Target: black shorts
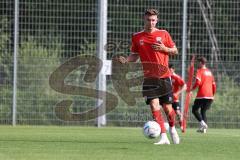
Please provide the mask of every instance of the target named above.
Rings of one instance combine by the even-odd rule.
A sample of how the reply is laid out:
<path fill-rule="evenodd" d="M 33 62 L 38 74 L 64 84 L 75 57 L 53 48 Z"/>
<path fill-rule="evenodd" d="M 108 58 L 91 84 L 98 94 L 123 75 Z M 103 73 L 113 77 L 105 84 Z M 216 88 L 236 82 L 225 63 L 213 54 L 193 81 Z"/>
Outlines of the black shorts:
<path fill-rule="evenodd" d="M 211 105 L 213 101 L 212 99 L 195 99 L 194 104 L 192 107 L 192 108 L 197 109 L 202 108 L 200 109 L 204 108 L 206 110 L 210 109 Z"/>
<path fill-rule="evenodd" d="M 175 111 L 177 110 L 181 110 L 181 106 L 179 102 L 174 102 L 173 101 L 172 106 Z"/>
<path fill-rule="evenodd" d="M 159 98 L 160 104 L 171 104 L 173 101 L 172 85 L 171 80 L 170 78 L 163 78 L 159 79 L 155 78 L 145 78 L 143 84 L 143 88 L 142 93 L 144 98 L 145 97 L 146 104 L 149 104 L 152 99 Z"/>

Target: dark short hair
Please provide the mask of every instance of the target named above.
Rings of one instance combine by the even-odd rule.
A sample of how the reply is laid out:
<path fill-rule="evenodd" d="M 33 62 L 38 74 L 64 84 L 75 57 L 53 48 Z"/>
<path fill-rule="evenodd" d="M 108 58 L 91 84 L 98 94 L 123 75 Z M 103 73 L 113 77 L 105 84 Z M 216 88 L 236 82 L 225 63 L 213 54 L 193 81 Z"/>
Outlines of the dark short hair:
<path fill-rule="evenodd" d="M 173 64 L 169 64 L 169 68 L 171 69 L 175 69 L 174 65 Z"/>
<path fill-rule="evenodd" d="M 200 61 L 203 65 L 204 64 L 208 61 L 207 60 L 206 58 L 202 56 L 203 57 L 200 57 L 197 59 L 199 63 Z"/>
<path fill-rule="evenodd" d="M 151 16 L 152 15 L 158 15 L 159 14 L 158 10 L 154 9 L 147 9 L 144 14 L 145 15 Z"/>

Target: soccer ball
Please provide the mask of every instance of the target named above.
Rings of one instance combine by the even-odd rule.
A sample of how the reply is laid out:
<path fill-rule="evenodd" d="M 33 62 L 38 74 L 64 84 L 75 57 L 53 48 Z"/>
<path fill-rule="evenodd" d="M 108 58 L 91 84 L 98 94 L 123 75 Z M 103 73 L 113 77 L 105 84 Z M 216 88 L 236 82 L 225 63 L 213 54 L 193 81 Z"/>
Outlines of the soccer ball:
<path fill-rule="evenodd" d="M 161 129 L 159 125 L 156 121 L 149 121 L 145 123 L 143 128 L 143 132 L 146 137 L 152 139 L 158 137 L 160 135 Z"/>

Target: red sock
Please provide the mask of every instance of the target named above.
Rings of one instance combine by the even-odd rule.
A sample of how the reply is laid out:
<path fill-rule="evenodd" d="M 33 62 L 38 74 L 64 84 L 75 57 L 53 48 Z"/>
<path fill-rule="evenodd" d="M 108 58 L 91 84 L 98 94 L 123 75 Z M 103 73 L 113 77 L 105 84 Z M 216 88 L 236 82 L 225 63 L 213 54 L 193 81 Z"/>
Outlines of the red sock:
<path fill-rule="evenodd" d="M 176 115 L 174 110 L 173 110 L 169 113 L 168 113 L 167 117 L 168 115 L 169 126 L 172 127 L 175 125 L 175 117 Z"/>
<path fill-rule="evenodd" d="M 169 124 L 170 128 L 171 127 L 175 126 L 175 118 L 176 114 L 173 108 L 166 105 L 163 105 L 163 108 L 168 118 Z"/>
<path fill-rule="evenodd" d="M 161 133 L 166 133 L 166 129 L 164 125 L 164 120 L 160 112 L 160 110 L 156 110 L 158 111 L 152 111 L 152 115 L 156 122 L 160 125 L 161 131 Z"/>

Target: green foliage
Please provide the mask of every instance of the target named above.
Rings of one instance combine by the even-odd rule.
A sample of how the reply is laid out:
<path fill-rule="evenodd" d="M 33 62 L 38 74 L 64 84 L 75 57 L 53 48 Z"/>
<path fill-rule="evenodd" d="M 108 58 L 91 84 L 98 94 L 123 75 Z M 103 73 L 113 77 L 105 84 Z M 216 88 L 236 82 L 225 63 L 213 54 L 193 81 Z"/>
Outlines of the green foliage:
<path fill-rule="evenodd" d="M 240 86 L 229 77 L 227 76 L 222 76 L 221 81 L 219 84 L 221 86 L 218 86 L 217 94 L 215 96 L 214 102 L 213 106 L 214 110 L 221 110 L 230 111 L 239 110 L 240 108 L 240 106 L 237 104 L 240 104 L 240 99 L 238 98 L 239 96 Z"/>
<path fill-rule="evenodd" d="M 18 119 L 21 120 L 21 123 L 26 123 L 24 122 L 30 123 L 31 119 L 38 119 L 40 123 L 45 120 L 51 121 L 53 114 L 50 114 L 53 112 L 54 100 L 57 100 L 56 95 L 50 87 L 49 84 L 49 77 L 52 72 L 56 68 L 60 61 L 59 56 L 61 53 L 61 44 L 53 42 L 46 48 L 40 45 L 33 38 L 29 38 L 30 40 L 22 43 L 19 49 L 18 68 L 18 109 L 17 107 L 18 114 Z"/>
<path fill-rule="evenodd" d="M 13 71 L 12 58 L 12 54 L 11 49 L 9 49 L 11 46 L 10 34 L 9 30 L 10 24 L 8 20 L 5 16 L 0 16 L 0 122 L 7 123 L 11 122 L 11 116 L 12 96 L 12 84 L 11 86 L 13 74 L 12 69 Z"/>
<path fill-rule="evenodd" d="M 10 24 L 7 18 L 3 16 L 0 16 L 0 86 L 4 84 L 6 84 L 12 81 L 12 70 L 13 68 L 11 64 L 12 64 L 12 60 L 13 56 L 11 47 L 11 40 L 10 38 L 11 34 L 9 30 Z"/>

